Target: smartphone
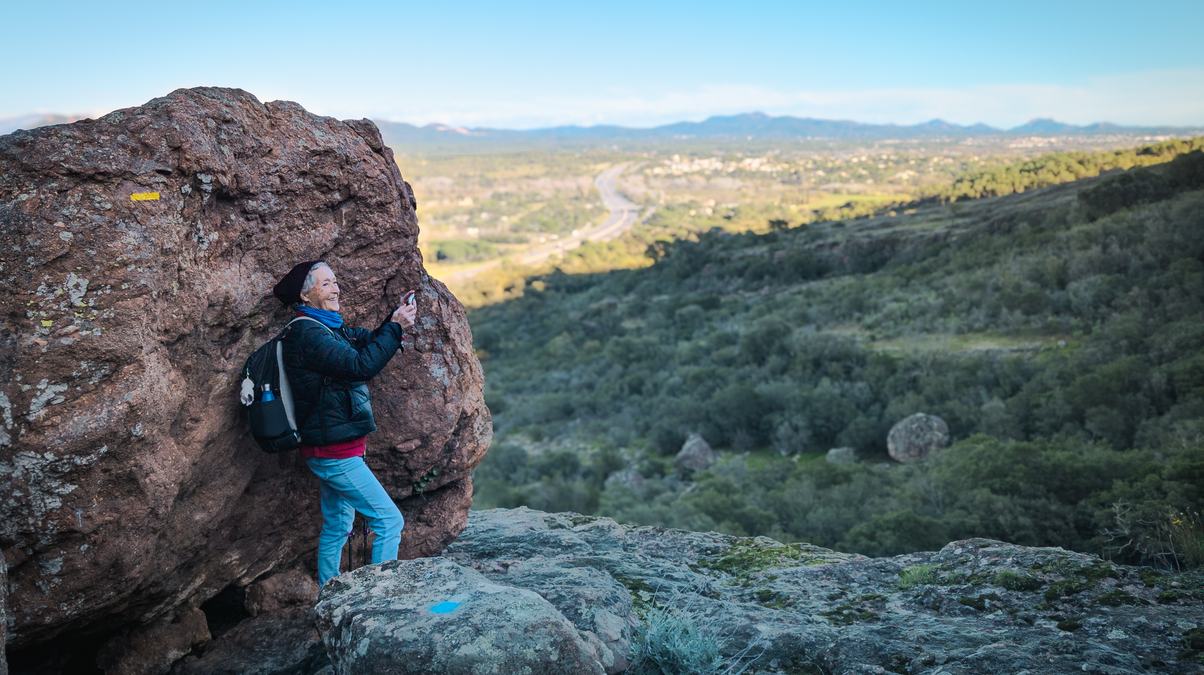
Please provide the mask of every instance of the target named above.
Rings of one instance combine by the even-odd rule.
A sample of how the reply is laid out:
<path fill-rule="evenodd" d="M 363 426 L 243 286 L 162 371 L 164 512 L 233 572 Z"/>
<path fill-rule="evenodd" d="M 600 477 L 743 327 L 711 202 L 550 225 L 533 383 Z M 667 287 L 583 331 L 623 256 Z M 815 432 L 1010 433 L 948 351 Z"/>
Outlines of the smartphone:
<path fill-rule="evenodd" d="M 415 304 L 415 291 L 409 291 L 403 298 L 403 304 L 411 305 Z"/>

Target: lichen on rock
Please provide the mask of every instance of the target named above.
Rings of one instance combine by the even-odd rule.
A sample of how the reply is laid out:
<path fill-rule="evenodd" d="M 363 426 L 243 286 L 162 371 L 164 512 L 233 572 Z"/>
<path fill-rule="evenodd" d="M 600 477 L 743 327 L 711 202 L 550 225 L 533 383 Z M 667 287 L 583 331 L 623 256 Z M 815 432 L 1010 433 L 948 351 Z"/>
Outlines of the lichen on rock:
<path fill-rule="evenodd" d="M 917 412 L 897 422 L 888 432 L 887 447 L 889 456 L 900 462 L 911 462 L 924 459 L 930 453 L 950 445 L 950 437 L 947 423 L 940 417 L 921 412 Z"/>
<path fill-rule="evenodd" d="M 390 562 L 363 567 L 334 579 L 325 587 L 314 611 L 335 671 L 349 673 L 441 672 L 520 673 L 603 673 L 595 652 L 567 619 L 540 594 L 521 588 L 496 584 L 475 571 L 442 557 Z"/>
<path fill-rule="evenodd" d="M 1090 555 L 1054 548 L 1026 547 L 988 539 L 959 540 L 934 551 L 879 558 L 837 552 L 812 545 L 661 528 L 620 525 L 611 519 L 517 508 L 474 511 L 464 532 L 441 557 L 477 571 L 494 583 L 540 594 L 586 637 L 598 632 L 597 611 L 616 618 L 620 640 L 608 648 L 632 656 L 639 627 L 668 612 L 716 640 L 725 659 L 736 659 L 751 672 L 1068 672 L 1189 672 L 1197 662 L 1181 648 L 1189 631 L 1204 625 L 1204 593 L 1190 592 L 1160 605 L 1158 598 L 1169 589 L 1199 589 L 1204 573 L 1150 575 L 1146 569 L 1113 564 Z M 342 604 L 343 622 L 359 611 L 354 601 Z M 411 574 L 405 561 L 391 564 L 395 573 Z M 598 663 L 609 673 L 616 663 Z"/>

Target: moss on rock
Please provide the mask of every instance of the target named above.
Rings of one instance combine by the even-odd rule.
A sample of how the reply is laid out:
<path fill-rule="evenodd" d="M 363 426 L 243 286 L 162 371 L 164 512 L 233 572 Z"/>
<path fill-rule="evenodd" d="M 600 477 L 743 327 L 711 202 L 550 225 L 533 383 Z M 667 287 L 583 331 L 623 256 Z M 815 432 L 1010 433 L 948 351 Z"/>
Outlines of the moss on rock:
<path fill-rule="evenodd" d="M 775 609 L 784 609 L 793 606 L 794 602 L 789 596 L 770 589 L 759 589 L 752 594 L 758 604 L 765 607 Z"/>
<path fill-rule="evenodd" d="M 1156 570 L 1149 568 L 1142 568 L 1139 573 L 1143 583 L 1147 587 L 1156 587 L 1162 580 L 1162 574 Z"/>
<path fill-rule="evenodd" d="M 938 580 L 936 569 L 936 565 L 930 564 L 920 564 L 907 567 L 900 571 L 898 585 L 902 589 L 906 589 L 921 585 L 936 584 Z"/>
<path fill-rule="evenodd" d="M 611 576 L 628 590 L 632 601 L 632 606 L 637 615 L 642 617 L 655 606 L 655 590 L 646 582 L 640 578 L 620 573 L 612 573 Z"/>
<path fill-rule="evenodd" d="M 746 580 L 757 573 L 770 568 L 803 565 L 823 565 L 842 561 L 845 556 L 827 549 L 807 544 L 794 543 L 790 544 L 781 544 L 765 538 L 739 538 L 722 554 L 703 558 L 698 562 L 698 566 L 728 574 Z"/>
<path fill-rule="evenodd" d="M 1041 587 L 1042 583 L 1038 578 L 1008 570 L 1002 570 L 994 574 L 992 581 L 993 584 L 1012 591 L 1035 591 Z"/>
<path fill-rule="evenodd" d="M 976 596 L 963 596 L 958 599 L 959 603 L 981 611 L 985 611 L 991 602 L 999 602 L 1003 599 L 998 595 L 994 593 L 986 593 Z"/>
<path fill-rule="evenodd" d="M 1071 632 L 1077 630 L 1081 627 L 1081 622 L 1075 618 L 1068 618 L 1057 621 L 1056 627 L 1061 630 Z"/>
<path fill-rule="evenodd" d="M 868 609 L 852 603 L 844 603 L 832 609 L 822 612 L 822 616 L 828 621 L 834 625 L 850 625 L 854 623 L 874 620 L 878 618 L 878 614 Z"/>
<path fill-rule="evenodd" d="M 1045 591 L 1044 596 L 1046 600 L 1052 602 L 1062 598 L 1077 594 L 1087 589 L 1088 585 L 1084 580 L 1078 579 L 1063 579 L 1054 582 Z"/>
<path fill-rule="evenodd" d="M 1135 605 L 1147 604 L 1145 601 L 1121 590 L 1113 590 L 1099 596 L 1096 600 L 1097 604 L 1108 606 Z"/>

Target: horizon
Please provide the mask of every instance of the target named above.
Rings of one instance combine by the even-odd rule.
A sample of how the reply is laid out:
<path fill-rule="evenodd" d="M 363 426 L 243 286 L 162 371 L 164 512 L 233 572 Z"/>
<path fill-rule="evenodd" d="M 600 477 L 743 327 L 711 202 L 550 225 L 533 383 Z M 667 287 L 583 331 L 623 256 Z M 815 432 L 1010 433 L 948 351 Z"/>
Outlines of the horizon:
<path fill-rule="evenodd" d="M 644 126 L 618 124 L 609 122 L 552 124 L 527 128 L 482 126 L 466 126 L 437 122 L 418 123 L 405 120 L 381 118 L 370 118 L 373 122 L 406 125 L 421 129 L 438 127 L 455 130 L 520 131 L 538 131 L 562 128 L 577 128 L 592 129 L 602 127 L 610 127 L 634 130 L 649 130 L 681 123 L 704 123 L 715 118 L 727 118 L 760 116 L 772 119 L 796 119 L 859 125 L 894 126 L 905 128 L 937 123 L 951 124 L 964 128 L 983 126 L 1002 132 L 1009 132 L 1017 128 L 1040 122 L 1063 124 L 1081 128 L 1102 125 L 1116 126 L 1122 129 L 1165 128 L 1175 130 L 1195 131 L 1204 129 L 1204 125 L 1119 124 L 1107 119 L 1100 119 L 1080 124 L 1067 122 L 1050 116 L 1037 116 L 1010 126 L 997 126 L 982 122 L 960 123 L 937 117 L 912 123 L 887 122 L 868 122 L 863 120 L 814 117 L 794 115 L 775 115 L 756 110 L 741 112 L 707 115 L 699 119 L 680 119 Z M 110 110 L 87 112 L 65 113 L 54 111 L 36 111 L 25 114 L 0 118 L 0 123 L 38 116 L 63 116 L 75 121 L 88 118 L 97 119 L 122 108 Z M 0 134 L 11 132 L 0 130 Z"/>
<path fill-rule="evenodd" d="M 620 2 L 606 8 L 541 8 L 534 2 L 501 7 L 465 2 L 452 8 L 404 7 L 373 1 L 335 9 L 318 2 L 238 4 L 227 0 L 200 15 L 185 7 L 126 1 L 114 9 L 78 2 L 15 8 L 11 23 L 26 28 L 0 46 L 7 62 L 23 64 L 0 73 L 0 119 L 49 114 L 97 116 L 138 105 L 182 87 L 223 86 L 246 89 L 262 101 L 292 100 L 314 113 L 344 119 L 366 118 L 424 126 L 526 130 L 554 127 L 613 125 L 639 129 L 761 110 L 769 115 L 914 126 L 937 118 L 963 127 L 979 123 L 1006 130 L 1044 117 L 1079 126 L 1101 122 L 1130 126 L 1204 126 L 1204 43 L 1193 34 L 1204 18 L 1204 4 L 1174 1 L 1133 7 L 1127 3 L 1016 3 L 1005 15 L 944 1 L 904 7 L 878 7 L 868 2 L 836 7 L 763 2 L 739 8 Z"/>
<path fill-rule="evenodd" d="M 421 128 L 435 126 L 439 126 L 456 129 L 479 129 L 531 131 L 565 127 L 593 128 L 610 126 L 628 129 L 645 130 L 681 123 L 701 123 L 716 118 L 725 118 L 763 116 L 772 119 L 787 118 L 841 123 L 909 127 L 935 123 L 952 124 L 963 127 L 987 126 L 1002 131 L 1006 131 L 1037 122 L 1050 122 L 1062 124 L 1073 124 L 1050 116 L 1036 116 L 1010 126 L 995 126 L 981 121 L 965 123 L 960 123 L 937 117 L 910 123 L 890 122 L 868 122 L 856 119 L 815 117 L 795 115 L 776 115 L 757 110 L 722 114 L 710 114 L 698 119 L 681 119 L 644 126 L 618 124 L 607 122 L 592 124 L 554 124 L 526 129 L 517 129 L 509 127 L 471 126 L 454 125 L 440 122 L 418 123 L 402 120 L 380 118 L 375 121 L 409 125 Z M 1123 127 L 1172 127 L 1192 130 L 1203 127 L 1203 125 L 1118 124 Z M 1107 119 L 1100 119 L 1072 126 L 1111 125 L 1115 123 Z"/>

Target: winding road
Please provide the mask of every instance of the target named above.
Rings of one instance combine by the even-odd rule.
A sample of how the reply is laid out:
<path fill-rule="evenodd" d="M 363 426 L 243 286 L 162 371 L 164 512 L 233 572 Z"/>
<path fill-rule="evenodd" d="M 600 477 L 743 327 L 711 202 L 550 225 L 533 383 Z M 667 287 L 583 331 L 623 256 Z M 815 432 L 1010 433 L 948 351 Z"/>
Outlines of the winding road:
<path fill-rule="evenodd" d="M 527 265 L 535 264 L 555 254 L 564 252 L 580 246 L 586 241 L 603 241 L 615 238 L 633 226 L 638 219 L 640 207 L 619 194 L 615 188 L 616 179 L 628 168 L 628 163 L 621 163 L 605 169 L 596 177 L 594 183 L 600 194 L 603 204 L 610 213 L 606 221 L 598 226 L 584 230 L 573 230 L 568 237 L 537 246 L 517 256 L 518 262 Z"/>
<path fill-rule="evenodd" d="M 604 206 L 609 210 L 609 216 L 602 224 L 585 229 L 573 230 L 569 235 L 550 242 L 540 244 L 515 255 L 510 259 L 523 265 L 535 265 L 554 255 L 560 254 L 578 247 L 587 241 L 606 241 L 619 236 L 631 228 L 640 218 L 640 206 L 621 195 L 616 189 L 616 179 L 631 166 L 624 162 L 607 168 L 596 177 L 594 182 Z M 465 280 L 499 265 L 502 259 L 496 259 L 469 268 L 455 271 L 442 277 L 444 282 L 456 282 Z"/>

